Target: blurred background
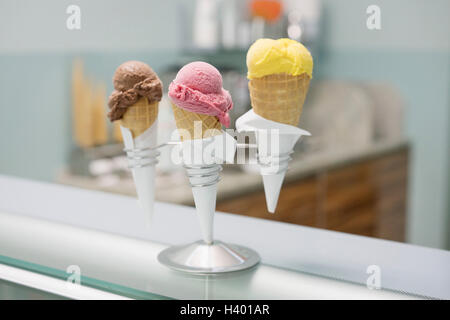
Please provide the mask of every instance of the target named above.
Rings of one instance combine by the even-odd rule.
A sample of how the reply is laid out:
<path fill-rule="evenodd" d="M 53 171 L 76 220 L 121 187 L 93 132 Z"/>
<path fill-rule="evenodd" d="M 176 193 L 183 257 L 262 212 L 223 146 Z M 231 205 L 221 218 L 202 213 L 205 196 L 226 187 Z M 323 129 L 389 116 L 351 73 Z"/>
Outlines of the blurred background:
<path fill-rule="evenodd" d="M 234 101 L 233 120 L 251 108 L 247 88 L 245 57 L 251 42 L 262 37 L 277 38 L 288 37 L 301 41 L 312 51 L 315 64 L 313 79 L 299 126 L 312 132 L 312 137 L 305 139 L 298 145 L 280 197 L 277 213 L 273 216 L 266 211 L 261 179 L 252 165 L 226 166 L 219 188 L 218 210 L 256 217 L 445 249 L 450 249 L 450 171 L 450 87 L 449 0 L 384 0 L 283 0 L 178 0 L 168 1 L 146 0 L 48 1 L 0 0 L 0 174 L 8 175 L 130 195 L 135 195 L 133 182 L 127 169 L 119 129 L 106 120 L 107 98 L 112 89 L 112 76 L 117 66 L 128 59 L 145 61 L 160 75 L 166 90 L 179 68 L 187 62 L 202 60 L 214 64 L 223 74 L 225 88 L 231 92 Z M 159 159 L 157 200 L 192 205 L 191 191 L 183 171 L 170 162 L 168 148 Z M 160 105 L 159 138 L 164 142 L 175 127 L 166 93 Z M 71 29 L 66 22 L 74 12 L 67 9 L 74 4 L 80 9 L 80 29 Z M 380 29 L 373 29 L 366 24 L 375 11 L 367 10 L 370 5 L 379 7 Z"/>

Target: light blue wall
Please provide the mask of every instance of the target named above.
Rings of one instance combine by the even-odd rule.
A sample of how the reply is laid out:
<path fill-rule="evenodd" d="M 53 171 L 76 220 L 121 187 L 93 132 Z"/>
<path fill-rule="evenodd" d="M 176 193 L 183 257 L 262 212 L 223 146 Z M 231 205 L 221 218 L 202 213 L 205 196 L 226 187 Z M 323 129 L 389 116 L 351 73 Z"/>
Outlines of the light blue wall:
<path fill-rule="evenodd" d="M 324 12 L 324 24 L 326 28 L 323 39 L 326 48 L 344 49 L 362 48 L 379 49 L 407 49 L 412 50 L 431 49 L 449 51 L 449 39 L 448 35 L 450 26 L 448 15 L 450 8 L 450 2 L 446 0 L 344 0 L 337 1 L 330 0 L 322 0 Z M 381 13 L 381 30 L 373 31 L 366 28 L 367 17 L 366 10 L 369 5 L 378 5 Z"/>
<path fill-rule="evenodd" d="M 38 179 L 49 180 L 53 177 L 54 169 L 60 167 L 67 158 L 70 146 L 70 136 L 68 131 L 70 127 L 70 110 L 68 100 L 70 87 L 66 85 L 70 75 L 70 67 L 69 60 L 63 55 L 46 55 L 15 56 L 5 55 L 0 56 L 0 108 L 1 112 L 0 121 L 1 132 L 0 137 L 0 172 L 9 174 Z"/>
<path fill-rule="evenodd" d="M 410 139 L 412 148 L 410 162 L 409 205 L 410 224 L 407 229 L 410 241 L 423 245 L 443 247 L 446 243 L 448 219 L 447 198 L 449 190 L 448 170 L 450 162 L 448 153 L 450 142 L 449 123 L 450 113 L 448 93 L 450 80 L 449 71 L 449 55 L 445 53 L 423 53 L 375 51 L 355 51 L 338 50 L 327 52 L 327 56 L 322 57 L 322 64 L 317 68 L 318 76 L 330 78 L 353 80 L 359 80 L 391 83 L 405 97 L 407 105 L 406 117 L 406 134 Z M 425 65 L 422 61 L 429 61 Z"/>
<path fill-rule="evenodd" d="M 50 181 L 54 180 L 59 171 L 68 161 L 73 144 L 72 138 L 71 103 L 71 71 L 74 55 L 67 53 L 56 54 L 38 53 L 36 54 L 0 55 L 0 110 L 2 115 L 0 119 L 0 148 L 1 152 L 0 163 L 0 172 L 28 178 Z M 148 62 L 158 72 L 175 60 L 177 56 L 171 49 L 169 51 L 145 53 L 86 53 L 81 55 L 88 71 L 88 75 L 100 80 L 108 85 L 108 92 L 112 91 L 112 76 L 115 69 L 121 62 L 132 59 Z"/>
<path fill-rule="evenodd" d="M 133 0 L 126 4 L 120 0 L 75 1 L 63 0 L 46 0 L 42 1 L 24 0 L 2 0 L 0 4 L 0 107 L 1 114 L 0 123 L 1 132 L 0 139 L 0 172 L 34 179 L 53 180 L 59 171 L 67 162 L 73 142 L 71 136 L 71 66 L 74 56 L 81 56 L 85 62 L 89 75 L 108 84 L 108 92 L 111 92 L 111 78 L 116 67 L 125 60 L 136 59 L 147 62 L 158 72 L 176 58 L 182 42 L 178 18 L 181 12 L 177 1 Z M 66 8 L 71 4 L 77 4 L 81 9 L 81 30 L 71 31 L 66 28 Z"/>

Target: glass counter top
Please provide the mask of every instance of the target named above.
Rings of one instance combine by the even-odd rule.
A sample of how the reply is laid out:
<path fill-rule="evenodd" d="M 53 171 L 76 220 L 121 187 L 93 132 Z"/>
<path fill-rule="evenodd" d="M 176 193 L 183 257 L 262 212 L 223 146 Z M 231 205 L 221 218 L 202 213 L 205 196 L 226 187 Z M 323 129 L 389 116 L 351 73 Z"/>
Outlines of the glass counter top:
<path fill-rule="evenodd" d="M 158 263 L 156 256 L 169 245 L 193 242 L 201 236 L 193 208 L 156 202 L 154 221 L 151 228 L 145 226 L 143 217 L 134 198 L 0 176 L 0 192 L 4 195 L 0 200 L 0 263 L 64 280 L 69 278 L 71 265 L 80 270 L 82 285 L 131 298 L 144 299 L 404 299 L 425 297 L 450 298 L 450 253 L 446 251 L 419 247 L 411 245 L 264 220 L 221 213 L 216 213 L 215 230 L 216 238 L 226 242 L 248 246 L 260 254 L 262 262 L 253 269 L 218 275 L 191 275 L 171 270 Z M 381 271 L 381 290 L 372 290 L 367 287 L 371 266 L 377 266 Z"/>
<path fill-rule="evenodd" d="M 249 270 L 228 273 L 217 275 L 193 275 L 172 271 L 157 263 L 148 263 L 156 260 L 156 255 L 150 259 L 145 259 L 147 263 L 132 266 L 128 265 L 128 269 L 121 269 L 122 262 L 113 267 L 103 264 L 85 264 L 79 266 L 81 271 L 80 284 L 89 287 L 133 299 L 150 299 L 154 300 L 171 299 L 236 299 L 240 300 L 257 299 L 269 300 L 274 299 L 413 299 L 418 297 L 402 293 L 382 290 L 370 290 L 365 286 L 345 281 L 332 279 L 261 264 Z M 5 256 L 0 256 L 0 263 L 6 265 L 67 281 L 73 274 L 65 270 L 28 262 Z M 40 289 L 45 293 L 45 287 Z M 46 264 L 52 264 L 49 260 Z"/>

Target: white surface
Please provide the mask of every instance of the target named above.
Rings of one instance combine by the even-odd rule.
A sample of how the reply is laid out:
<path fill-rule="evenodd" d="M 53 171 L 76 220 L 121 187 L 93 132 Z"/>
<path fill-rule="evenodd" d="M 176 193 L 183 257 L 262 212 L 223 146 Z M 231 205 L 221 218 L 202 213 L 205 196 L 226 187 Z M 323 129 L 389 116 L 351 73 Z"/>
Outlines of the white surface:
<path fill-rule="evenodd" d="M 15 214 L 0 214 L 0 233 L 1 253 L 29 261 L 43 263 L 57 269 L 65 270 L 69 265 L 78 265 L 82 275 L 169 297 L 180 299 L 408 299 L 412 297 L 390 292 L 368 289 L 364 286 L 323 278 L 269 266 L 261 265 L 256 269 L 217 276 L 194 276 L 172 271 L 157 262 L 157 254 L 167 246 L 159 244 L 87 229 L 82 229 L 62 224 L 27 217 Z M 52 290 L 51 284 L 42 283 L 41 288 L 48 286 Z"/>
<path fill-rule="evenodd" d="M 128 298 L 114 294 L 84 286 L 71 283 L 47 276 L 20 269 L 0 264 L 0 279 L 15 283 L 36 289 L 72 299 L 83 300 L 128 300 Z"/>
<path fill-rule="evenodd" d="M 186 207 L 156 202 L 154 224 L 150 230 L 143 224 L 136 201 L 132 198 L 0 176 L 0 254 L 37 263 L 43 260 L 50 264 L 64 268 L 71 264 L 77 264 L 88 270 L 91 277 L 101 277 L 116 270 L 118 283 L 124 276 L 129 285 L 142 286 L 142 278 L 134 278 L 140 276 L 153 277 L 155 272 L 162 272 L 165 277 L 157 277 L 150 282 L 163 288 L 173 285 L 179 288 L 181 284 L 171 284 L 167 277 L 176 282 L 185 278 L 171 273 L 157 265 L 156 254 L 165 247 L 147 240 L 175 244 L 186 243 L 198 240 L 200 235 L 194 209 Z M 319 275 L 365 284 L 368 277 L 366 270 L 369 265 L 379 265 L 382 274 L 381 287 L 438 298 L 450 299 L 450 253 L 446 251 L 316 229 L 252 218 L 220 213 L 216 213 L 216 238 L 226 242 L 244 245 L 256 250 L 261 256 L 263 263 Z M 300 284 L 307 278 L 311 285 L 316 281 L 316 293 L 322 288 L 324 297 L 331 291 L 338 289 L 335 281 L 266 266 L 257 270 L 261 274 L 268 272 L 273 274 L 271 280 L 262 281 L 255 286 L 267 286 L 270 292 L 269 281 L 277 282 L 279 290 L 272 291 L 283 298 L 288 289 L 295 286 L 293 279 L 297 277 L 297 288 L 304 297 L 314 296 Z M 246 294 L 248 289 L 244 286 L 236 298 Z M 238 285 L 231 281 L 222 286 Z M 152 287 L 148 284 L 147 289 L 151 291 Z"/>

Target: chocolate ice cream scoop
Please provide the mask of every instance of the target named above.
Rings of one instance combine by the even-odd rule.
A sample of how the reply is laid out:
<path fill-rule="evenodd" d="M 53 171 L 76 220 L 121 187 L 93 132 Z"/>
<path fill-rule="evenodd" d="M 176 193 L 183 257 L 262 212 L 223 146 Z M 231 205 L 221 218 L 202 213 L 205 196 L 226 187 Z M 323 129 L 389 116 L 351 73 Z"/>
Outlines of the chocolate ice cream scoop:
<path fill-rule="evenodd" d="M 124 63 L 117 68 L 113 77 L 113 82 L 115 90 L 109 98 L 108 105 L 110 109 L 108 116 L 112 122 L 122 118 L 128 107 L 134 104 L 142 97 L 146 97 L 149 103 L 153 103 L 161 100 L 162 96 L 162 84 L 156 73 L 145 63 L 137 61 L 129 61 Z"/>

